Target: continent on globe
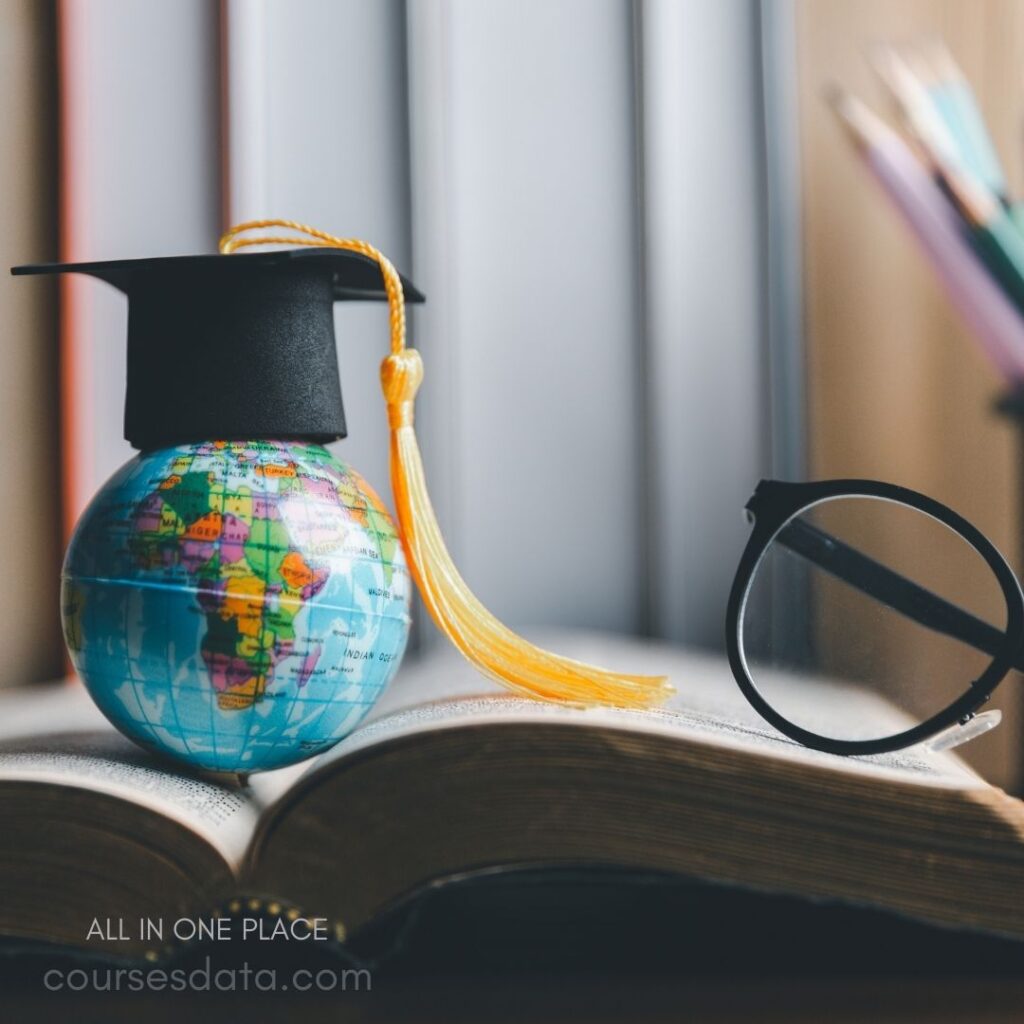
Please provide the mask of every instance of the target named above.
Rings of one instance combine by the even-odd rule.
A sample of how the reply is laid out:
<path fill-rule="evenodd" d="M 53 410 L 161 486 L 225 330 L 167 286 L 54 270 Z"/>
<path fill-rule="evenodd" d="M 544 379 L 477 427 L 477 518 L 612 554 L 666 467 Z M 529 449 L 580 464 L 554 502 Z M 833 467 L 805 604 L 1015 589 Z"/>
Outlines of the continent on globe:
<path fill-rule="evenodd" d="M 326 557 L 343 548 L 351 519 L 369 529 L 371 511 L 386 517 L 386 511 L 342 470 L 336 480 L 301 472 L 295 461 L 257 463 L 254 476 L 279 481 L 277 491 L 255 495 L 244 485 L 228 494 L 211 471 L 194 471 L 185 457 L 139 504 L 133 524 L 131 548 L 140 568 L 181 565 L 196 586 L 198 602 L 206 617 L 207 630 L 200 649 L 221 709 L 243 709 L 262 699 L 277 662 L 294 651 L 294 619 L 307 601 L 321 590 L 331 572 L 327 566 L 307 563 L 306 556 Z M 388 549 L 381 552 L 387 576 L 398 540 L 392 528 L 376 532 Z M 317 647 L 305 659 L 296 685 L 304 686 L 320 655 Z M 304 501 L 284 522 L 280 504 L 291 497 L 316 499 L 314 503 Z M 235 446 L 238 459 L 246 459 L 246 447 Z M 225 442 L 216 442 L 214 450 L 228 447 Z"/>

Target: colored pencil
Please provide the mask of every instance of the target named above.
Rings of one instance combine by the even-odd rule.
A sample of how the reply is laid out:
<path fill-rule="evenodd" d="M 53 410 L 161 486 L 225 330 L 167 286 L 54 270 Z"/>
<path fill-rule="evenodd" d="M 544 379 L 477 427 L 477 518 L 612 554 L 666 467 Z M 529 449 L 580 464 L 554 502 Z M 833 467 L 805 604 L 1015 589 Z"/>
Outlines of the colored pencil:
<path fill-rule="evenodd" d="M 966 222 L 972 242 L 981 258 L 1020 310 L 1024 311 L 1024 237 L 1010 212 L 990 191 L 952 168 L 938 168 L 940 179 Z"/>
<path fill-rule="evenodd" d="M 1008 193 L 1006 178 L 974 93 L 966 77 L 944 44 L 937 40 L 932 40 L 924 44 L 924 59 L 935 75 L 932 87 L 935 91 L 936 101 L 949 111 L 949 115 L 958 125 L 966 152 L 970 154 L 971 163 L 981 181 L 1005 203 Z"/>
<path fill-rule="evenodd" d="M 939 113 L 925 84 L 895 50 L 886 48 L 876 53 L 874 65 L 892 93 L 925 158 L 961 214 L 975 250 L 1020 310 L 1024 311 L 1024 238 L 1014 216 L 998 198 L 980 175 L 976 161 L 964 161 L 959 147 Z"/>
<path fill-rule="evenodd" d="M 897 103 L 904 121 L 919 144 L 936 160 L 948 165 L 967 167 L 959 142 L 936 107 L 927 87 L 894 47 L 882 46 L 876 48 L 872 55 L 872 64 Z"/>
<path fill-rule="evenodd" d="M 960 218 L 938 184 L 901 137 L 859 101 L 837 89 L 830 97 L 836 112 L 866 164 L 903 217 L 945 287 L 950 298 L 998 369 L 1011 381 L 1024 381 L 1024 317 L 980 262 L 963 233 Z"/>
<path fill-rule="evenodd" d="M 956 102 L 955 91 L 950 89 L 921 51 L 915 47 L 904 47 L 900 53 L 905 66 L 918 82 L 932 108 L 945 126 L 954 141 L 958 160 L 964 168 L 976 177 L 981 177 L 982 165 L 976 154 L 969 131 L 963 119 L 960 105 Z"/>

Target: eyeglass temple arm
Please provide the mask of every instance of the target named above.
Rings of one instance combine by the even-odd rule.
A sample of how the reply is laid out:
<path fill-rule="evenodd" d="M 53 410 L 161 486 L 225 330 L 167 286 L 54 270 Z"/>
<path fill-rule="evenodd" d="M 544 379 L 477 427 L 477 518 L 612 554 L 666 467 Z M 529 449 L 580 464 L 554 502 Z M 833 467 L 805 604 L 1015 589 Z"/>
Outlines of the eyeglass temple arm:
<path fill-rule="evenodd" d="M 786 547 L 832 575 L 927 628 L 954 638 L 995 657 L 1007 640 L 1004 632 L 892 570 L 820 529 L 800 520 L 793 520 L 780 531 L 776 539 Z M 1015 660 L 1015 667 L 1024 670 L 1024 654 Z"/>

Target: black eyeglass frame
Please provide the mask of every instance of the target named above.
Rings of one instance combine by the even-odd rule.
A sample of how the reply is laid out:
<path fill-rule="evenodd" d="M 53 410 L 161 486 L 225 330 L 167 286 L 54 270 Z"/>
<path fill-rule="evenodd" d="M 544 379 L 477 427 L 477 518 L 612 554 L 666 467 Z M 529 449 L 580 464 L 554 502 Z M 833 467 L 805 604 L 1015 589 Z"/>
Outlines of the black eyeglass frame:
<path fill-rule="evenodd" d="M 1024 644 L 1024 596 L 1017 578 L 998 550 L 977 528 L 947 506 L 913 490 L 878 481 L 854 479 L 843 479 L 806 483 L 762 480 L 745 507 L 754 527 L 741 558 L 730 592 L 726 617 L 726 645 L 732 673 L 747 700 L 763 718 L 788 737 L 810 748 L 843 755 L 869 755 L 900 750 L 929 739 L 955 724 L 967 722 L 987 700 L 1019 658 Z M 742 619 L 749 587 L 762 557 L 782 530 L 803 511 L 825 500 L 865 497 L 895 502 L 922 512 L 955 531 L 985 560 L 997 579 L 1007 604 L 1007 619 L 1003 642 L 994 653 L 990 664 L 957 700 L 924 722 L 893 736 L 864 740 L 840 740 L 814 733 L 793 723 L 775 709 L 758 690 L 748 670 L 742 647 Z"/>

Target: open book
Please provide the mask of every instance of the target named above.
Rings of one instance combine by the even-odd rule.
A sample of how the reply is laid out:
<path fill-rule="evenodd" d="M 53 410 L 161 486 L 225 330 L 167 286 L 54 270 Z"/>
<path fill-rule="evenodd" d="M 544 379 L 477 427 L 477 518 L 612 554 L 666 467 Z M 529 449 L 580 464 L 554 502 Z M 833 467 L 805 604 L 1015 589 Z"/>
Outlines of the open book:
<path fill-rule="evenodd" d="M 448 879 L 517 866 L 605 865 L 668 872 L 765 890 L 876 906 L 936 923 L 1024 937 L 1024 902 L 1012 897 L 1024 883 L 1024 804 L 986 783 L 953 754 L 918 748 L 896 755 L 851 759 L 810 751 L 778 735 L 747 706 L 723 660 L 638 641 L 569 634 L 546 639 L 561 652 L 613 666 L 670 673 L 679 693 L 663 711 L 576 710 L 508 697 L 448 651 L 404 668 L 370 719 L 333 750 L 307 765 L 251 778 L 244 784 L 185 774 L 131 745 L 108 727 L 78 686 L 0 697 L 0 934 L 134 957 L 159 955 L 152 938 L 131 927 L 124 936 L 89 934 L 96 920 L 197 919 L 234 898 L 255 898 L 331 922 L 338 936 L 355 934 L 401 902 Z"/>

